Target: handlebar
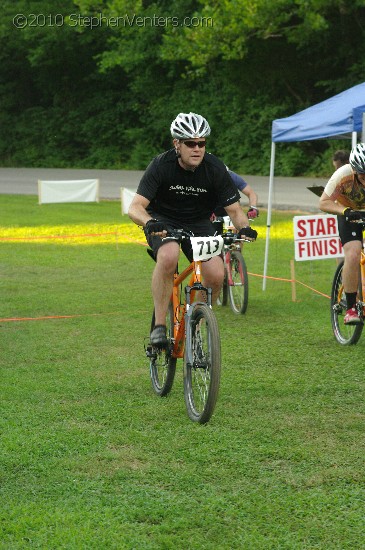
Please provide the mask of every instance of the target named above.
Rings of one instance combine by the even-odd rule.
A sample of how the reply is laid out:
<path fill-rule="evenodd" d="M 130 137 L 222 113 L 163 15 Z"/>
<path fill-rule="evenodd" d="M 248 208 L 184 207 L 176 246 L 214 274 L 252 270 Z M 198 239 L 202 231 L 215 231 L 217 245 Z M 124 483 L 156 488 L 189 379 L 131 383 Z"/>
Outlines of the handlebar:
<path fill-rule="evenodd" d="M 254 241 L 244 238 L 238 238 L 237 233 L 235 233 L 231 230 L 228 230 L 221 234 L 224 240 L 224 244 L 227 245 L 233 244 L 237 242 L 245 242 L 250 243 Z"/>
<path fill-rule="evenodd" d="M 195 235 L 191 232 L 181 229 L 175 229 L 168 231 L 166 237 L 163 237 L 162 240 L 169 239 L 173 239 L 180 243 L 185 239 L 189 239 Z M 225 245 L 230 245 L 237 242 L 244 242 L 251 243 L 252 241 L 248 239 L 244 238 L 238 238 L 237 234 L 230 230 L 228 230 L 221 234 Z"/>
<path fill-rule="evenodd" d="M 350 208 L 346 208 L 343 213 L 344 217 L 345 215 L 345 220 L 349 223 L 355 223 L 361 225 L 364 229 L 365 227 L 365 211 L 361 210 L 354 210 Z M 353 214 L 355 219 L 347 219 L 352 217 Z M 346 215 L 345 212 L 349 212 Z"/>
<path fill-rule="evenodd" d="M 162 240 L 169 239 L 173 239 L 179 242 L 179 243 L 183 240 L 188 239 L 194 236 L 195 235 L 191 232 L 186 231 L 182 229 L 174 229 L 167 232 L 166 237 L 162 237 Z"/>

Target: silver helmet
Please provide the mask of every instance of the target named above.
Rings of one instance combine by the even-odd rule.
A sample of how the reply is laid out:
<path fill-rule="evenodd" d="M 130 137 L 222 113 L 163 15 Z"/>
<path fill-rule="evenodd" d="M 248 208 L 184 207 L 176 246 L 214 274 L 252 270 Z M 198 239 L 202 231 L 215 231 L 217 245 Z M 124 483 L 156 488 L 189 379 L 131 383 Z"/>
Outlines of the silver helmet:
<path fill-rule="evenodd" d="M 210 135 L 211 131 L 210 127 L 206 119 L 200 115 L 195 113 L 190 112 L 190 113 L 179 113 L 172 123 L 170 128 L 172 137 L 178 139 L 187 139 L 205 137 Z"/>
<path fill-rule="evenodd" d="M 351 166 L 356 172 L 361 173 L 365 173 L 365 143 L 358 143 L 352 150 L 349 157 L 349 162 Z"/>

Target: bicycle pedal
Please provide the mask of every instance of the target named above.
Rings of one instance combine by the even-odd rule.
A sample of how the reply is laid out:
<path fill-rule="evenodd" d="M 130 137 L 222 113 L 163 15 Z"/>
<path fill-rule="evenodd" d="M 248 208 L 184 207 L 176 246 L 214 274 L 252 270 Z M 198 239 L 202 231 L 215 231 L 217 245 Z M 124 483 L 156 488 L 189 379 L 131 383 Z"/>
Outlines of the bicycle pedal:
<path fill-rule="evenodd" d="M 145 343 L 144 347 L 145 353 L 148 358 L 156 359 L 157 355 L 156 350 L 150 343 L 146 345 Z"/>
<path fill-rule="evenodd" d="M 148 344 L 145 348 L 145 353 L 147 357 L 153 359 L 157 359 L 157 357 L 163 353 L 168 354 L 170 353 L 170 350 L 168 344 L 166 345 L 156 345 Z"/>
<path fill-rule="evenodd" d="M 196 369 L 200 369 L 207 370 L 208 368 L 208 366 L 206 362 L 202 363 L 198 362 L 194 362 L 194 365 L 193 363 L 192 368 Z"/>

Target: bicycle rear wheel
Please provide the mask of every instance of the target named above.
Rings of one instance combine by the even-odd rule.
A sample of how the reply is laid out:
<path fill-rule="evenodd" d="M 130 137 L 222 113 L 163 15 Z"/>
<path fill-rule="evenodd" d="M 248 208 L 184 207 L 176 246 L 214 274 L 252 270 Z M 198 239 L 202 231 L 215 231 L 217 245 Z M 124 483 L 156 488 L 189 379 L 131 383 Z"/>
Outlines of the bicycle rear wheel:
<path fill-rule="evenodd" d="M 232 250 L 230 264 L 231 268 L 232 284 L 228 285 L 231 307 L 235 314 L 243 314 L 246 312 L 248 304 L 248 277 L 246 264 L 241 252 Z"/>
<path fill-rule="evenodd" d="M 337 342 L 343 345 L 352 345 L 357 343 L 361 335 L 363 328 L 363 324 L 353 325 L 345 325 L 343 321 L 347 306 L 345 293 L 343 289 L 342 275 L 343 267 L 343 261 L 337 267 L 333 281 L 331 295 L 331 322 L 334 335 Z M 360 290 L 360 299 L 362 302 L 362 294 Z"/>
<path fill-rule="evenodd" d="M 164 349 L 150 345 L 150 372 L 152 387 L 156 394 L 162 397 L 166 396 L 171 391 L 175 375 L 177 359 L 171 356 L 173 345 L 173 330 L 174 324 L 172 303 L 170 303 L 166 317 L 167 339 L 168 337 L 169 342 L 168 346 Z M 151 332 L 155 325 L 155 312 L 153 312 L 151 324 Z"/>
<path fill-rule="evenodd" d="M 191 340 L 186 342 L 186 348 L 189 348 L 190 353 L 185 348 L 184 365 L 184 395 L 188 416 L 193 421 L 203 424 L 209 421 L 214 411 L 219 391 L 221 364 L 221 354 L 219 330 L 216 318 L 210 307 L 205 304 L 193 304 L 191 316 L 189 320 L 191 332 Z M 191 364 L 187 361 L 190 354 Z"/>

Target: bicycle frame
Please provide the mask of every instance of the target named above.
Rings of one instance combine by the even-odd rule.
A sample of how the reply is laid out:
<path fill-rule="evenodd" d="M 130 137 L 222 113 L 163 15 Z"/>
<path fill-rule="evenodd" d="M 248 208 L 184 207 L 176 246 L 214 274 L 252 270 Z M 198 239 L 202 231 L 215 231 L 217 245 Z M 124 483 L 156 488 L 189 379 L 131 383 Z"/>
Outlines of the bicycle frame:
<path fill-rule="evenodd" d="M 174 276 L 172 296 L 172 300 L 174 316 L 174 335 L 173 333 L 174 344 L 171 353 L 173 358 L 183 358 L 185 349 L 185 319 L 191 304 L 194 300 L 196 292 L 201 291 L 206 291 L 208 298 L 208 305 L 211 306 L 211 296 L 212 292 L 210 288 L 207 288 L 202 285 L 202 261 L 193 261 L 179 274 L 177 269 Z M 185 298 L 184 303 L 181 303 L 181 285 L 190 275 L 190 278 L 185 289 Z"/>

